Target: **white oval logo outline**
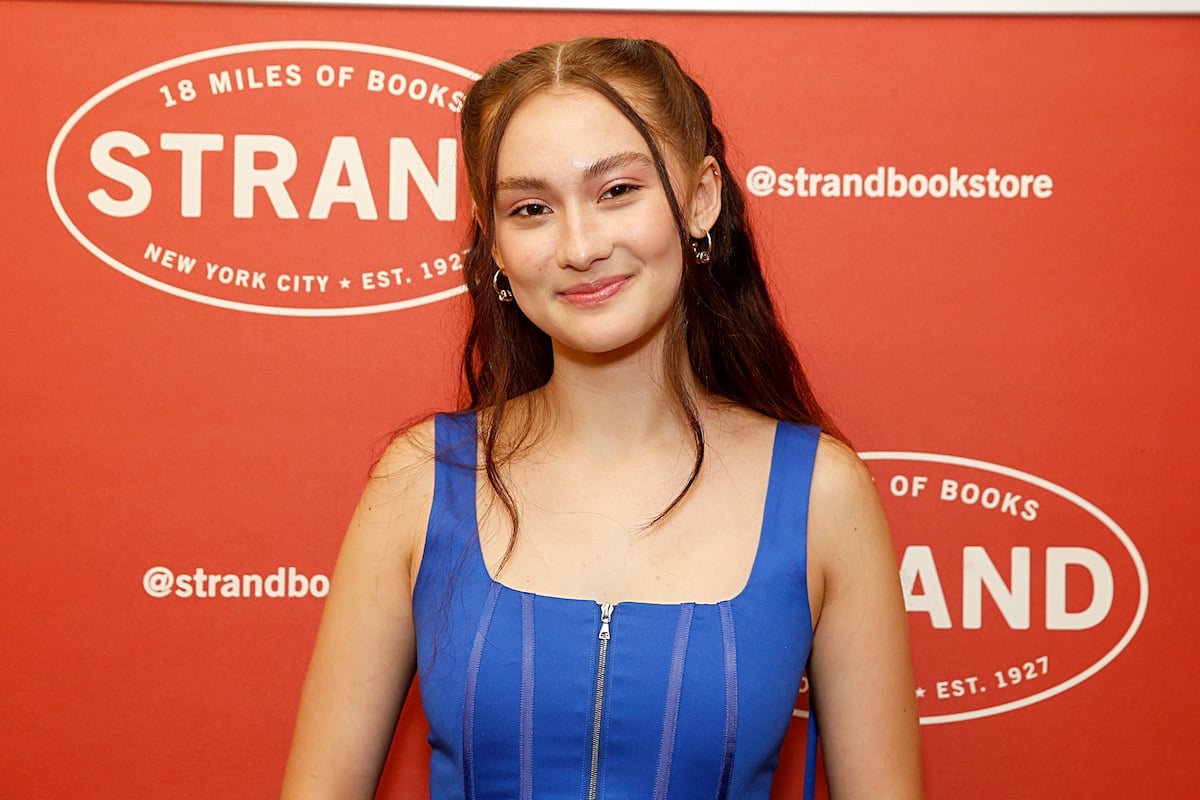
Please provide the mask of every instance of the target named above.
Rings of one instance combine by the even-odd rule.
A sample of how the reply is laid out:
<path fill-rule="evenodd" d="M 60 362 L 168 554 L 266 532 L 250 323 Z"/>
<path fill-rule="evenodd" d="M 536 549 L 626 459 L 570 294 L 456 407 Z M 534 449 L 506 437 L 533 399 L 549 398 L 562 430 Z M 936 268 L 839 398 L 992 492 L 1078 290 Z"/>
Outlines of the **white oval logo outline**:
<path fill-rule="evenodd" d="M 1009 477 L 1037 486 L 1064 499 L 1090 514 L 1108 529 L 1125 548 L 1134 564 L 1139 580 L 1139 602 L 1131 624 L 1117 644 L 1093 664 L 1065 681 L 1028 697 L 972 711 L 919 717 L 920 724 L 929 725 L 971 720 L 1000 714 L 1037 703 L 1067 691 L 1098 673 L 1120 654 L 1136 634 L 1143 620 L 1148 605 L 1149 583 L 1144 561 L 1132 540 L 1116 522 L 1098 507 L 1070 490 L 1027 472 L 976 459 L 932 453 L 904 451 L 867 451 L 858 454 L 865 461 L 914 461 L 966 467 Z"/>
<path fill-rule="evenodd" d="M 322 50 L 356 52 L 389 57 L 421 64 L 461 76 L 473 81 L 480 77 L 478 73 L 442 60 L 409 51 L 369 44 L 323 40 L 284 40 L 250 43 L 204 50 L 160 62 L 130 74 L 106 87 L 83 103 L 68 119 L 56 136 L 49 152 L 46 176 L 48 193 L 57 216 L 74 238 L 99 260 L 130 278 L 171 295 L 203 304 L 238 311 L 278 316 L 303 317 L 334 317 L 366 315 L 422 306 L 467 292 L 465 284 L 428 295 L 390 303 L 362 306 L 345 306 L 329 308 L 301 308 L 256 304 L 222 299 L 174 286 L 155 279 L 124 264 L 101 249 L 82 233 L 66 213 L 59 198 L 55 174 L 58 155 L 65 140 L 77 123 L 99 103 L 147 77 L 187 64 L 228 55 L 275 50 Z"/>

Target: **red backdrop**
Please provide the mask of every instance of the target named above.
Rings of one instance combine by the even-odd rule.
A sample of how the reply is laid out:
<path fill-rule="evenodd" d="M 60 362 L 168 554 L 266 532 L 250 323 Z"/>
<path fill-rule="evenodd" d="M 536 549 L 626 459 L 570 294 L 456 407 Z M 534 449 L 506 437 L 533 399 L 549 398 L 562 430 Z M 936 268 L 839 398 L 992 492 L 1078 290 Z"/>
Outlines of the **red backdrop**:
<path fill-rule="evenodd" d="M 874 471 L 892 521 L 910 608 L 929 798 L 1185 797 L 1200 780 L 1189 731 L 1200 700 L 1191 672 L 1199 653 L 1191 592 L 1199 564 L 1188 467 L 1200 441 L 1191 405 L 1197 395 L 1197 255 L 1200 245 L 1200 18 L 1036 18 L 568 13 L 19 2 L 5 4 L 2 342 L 5 554 L 0 571 L 3 635 L 0 772 L 6 797 L 258 797 L 276 794 L 325 581 L 377 444 L 395 427 L 455 401 L 462 308 L 457 268 L 467 202 L 453 147 L 456 101 L 472 74 L 515 48 L 584 33 L 649 35 L 669 43 L 712 94 L 749 190 L 774 290 L 818 388 Z M 385 778 L 385 797 L 422 796 L 427 753 L 419 711 L 409 703 Z M 775 794 L 793 797 L 802 768 L 791 741 Z"/>

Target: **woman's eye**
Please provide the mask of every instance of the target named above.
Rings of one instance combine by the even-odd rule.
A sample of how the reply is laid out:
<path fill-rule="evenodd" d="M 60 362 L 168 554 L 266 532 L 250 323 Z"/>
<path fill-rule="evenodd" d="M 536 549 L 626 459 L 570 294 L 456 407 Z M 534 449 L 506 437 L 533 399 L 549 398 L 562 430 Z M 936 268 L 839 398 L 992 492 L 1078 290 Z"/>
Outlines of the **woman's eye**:
<path fill-rule="evenodd" d="M 604 198 L 619 197 L 630 193 L 637 190 L 640 187 L 630 184 L 618 184 L 608 189 L 602 196 Z"/>
<path fill-rule="evenodd" d="M 540 216 L 548 212 L 548 207 L 537 203 L 530 203 L 519 206 L 510 212 L 510 216 L 525 216 L 527 217 Z"/>

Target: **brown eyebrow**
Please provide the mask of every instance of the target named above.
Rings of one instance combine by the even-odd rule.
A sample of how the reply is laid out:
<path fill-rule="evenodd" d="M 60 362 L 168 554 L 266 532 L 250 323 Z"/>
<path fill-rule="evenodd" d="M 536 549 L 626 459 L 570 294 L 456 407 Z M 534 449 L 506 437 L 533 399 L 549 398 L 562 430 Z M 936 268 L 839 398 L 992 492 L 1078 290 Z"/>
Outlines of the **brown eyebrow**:
<path fill-rule="evenodd" d="M 587 178 L 594 179 L 611 170 L 627 166 L 646 166 L 653 167 L 653 161 L 648 155 L 638 152 L 630 151 L 615 154 L 602 158 L 585 167 L 584 173 Z M 504 191 L 539 191 L 546 188 L 546 183 L 543 179 L 527 176 L 515 176 L 498 180 L 495 189 L 497 193 Z"/>
<path fill-rule="evenodd" d="M 639 152 L 629 151 L 608 156 L 597 161 L 585 168 L 585 174 L 590 178 L 596 178 L 611 170 L 628 166 L 646 166 L 653 167 L 653 160 L 647 155 Z"/>

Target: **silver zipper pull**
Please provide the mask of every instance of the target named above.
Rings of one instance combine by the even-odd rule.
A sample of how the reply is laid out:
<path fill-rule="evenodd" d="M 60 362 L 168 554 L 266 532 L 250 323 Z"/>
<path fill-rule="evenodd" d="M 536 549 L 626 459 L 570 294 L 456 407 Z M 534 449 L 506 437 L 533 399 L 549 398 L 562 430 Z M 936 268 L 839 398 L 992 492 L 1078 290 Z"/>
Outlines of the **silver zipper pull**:
<path fill-rule="evenodd" d="M 610 637 L 610 624 L 612 615 L 614 608 L 614 604 L 603 604 L 601 607 L 601 624 L 598 638 L 601 640 L 608 640 Z"/>

